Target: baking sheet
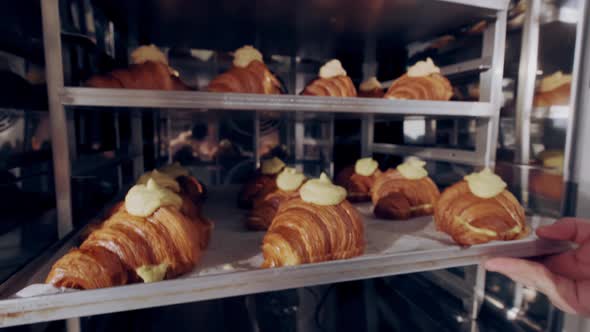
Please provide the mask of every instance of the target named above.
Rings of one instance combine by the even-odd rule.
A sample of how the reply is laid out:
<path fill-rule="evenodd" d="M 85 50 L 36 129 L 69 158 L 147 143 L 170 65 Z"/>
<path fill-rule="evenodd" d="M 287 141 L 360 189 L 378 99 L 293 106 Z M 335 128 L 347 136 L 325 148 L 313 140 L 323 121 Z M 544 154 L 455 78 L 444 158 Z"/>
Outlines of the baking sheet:
<path fill-rule="evenodd" d="M 223 274 L 240 271 L 258 270 L 263 261 L 260 249 L 265 232 L 247 231 L 243 223 L 248 211 L 239 209 L 235 206 L 237 187 L 211 189 L 209 193 L 209 198 L 205 205 L 204 211 L 206 216 L 215 222 L 215 228 L 212 234 L 209 248 L 205 251 L 201 261 L 193 271 L 176 279 L 189 279 L 203 276 Z M 400 255 L 407 253 L 430 255 L 434 251 L 448 250 L 449 248 L 460 249 L 449 236 L 443 233 L 436 231 L 433 218 L 429 216 L 416 218 L 404 221 L 394 221 L 375 218 L 372 213 L 372 205 L 368 203 L 354 204 L 363 218 L 365 225 L 366 248 L 364 255 L 349 260 L 359 260 L 393 254 Z M 54 288 L 49 285 L 41 285 L 52 264 L 75 243 L 65 247 L 44 265 L 25 289 L 19 291 L 15 296 L 22 297 L 28 297 L 60 293 L 72 290 Z M 536 229 L 539 225 L 551 223 L 552 219 L 535 216 L 528 218 L 528 222 L 532 229 Z M 479 246 L 502 246 L 517 242 L 533 242 L 536 238 L 534 231 L 527 237 L 518 241 L 489 243 Z"/>

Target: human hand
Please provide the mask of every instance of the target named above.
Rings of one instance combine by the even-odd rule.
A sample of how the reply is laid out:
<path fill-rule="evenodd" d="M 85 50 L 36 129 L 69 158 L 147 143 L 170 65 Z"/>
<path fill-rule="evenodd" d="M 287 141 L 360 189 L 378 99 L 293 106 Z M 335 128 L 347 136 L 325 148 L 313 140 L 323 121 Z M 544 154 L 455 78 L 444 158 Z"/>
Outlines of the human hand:
<path fill-rule="evenodd" d="M 485 266 L 487 270 L 503 274 L 515 281 L 536 289 L 548 296 L 555 306 L 568 313 L 590 316 L 590 221 L 573 218 L 565 218 L 552 225 L 541 227 L 537 230 L 537 235 L 542 238 L 554 240 L 563 240 L 572 241 L 578 245 L 575 249 L 537 261 L 509 258 L 493 258 L 485 262 Z"/>

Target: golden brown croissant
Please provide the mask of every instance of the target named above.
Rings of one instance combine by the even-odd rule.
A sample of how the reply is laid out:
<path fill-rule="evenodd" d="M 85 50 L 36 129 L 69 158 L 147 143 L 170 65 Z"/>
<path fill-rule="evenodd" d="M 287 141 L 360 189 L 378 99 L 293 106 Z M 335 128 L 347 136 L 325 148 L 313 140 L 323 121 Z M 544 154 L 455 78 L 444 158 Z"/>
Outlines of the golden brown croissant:
<path fill-rule="evenodd" d="M 162 63 L 151 61 L 147 61 L 140 64 L 132 64 L 126 69 L 117 69 L 105 75 L 97 75 L 90 78 L 85 84 L 85 86 L 99 88 L 115 88 L 138 89 L 163 90 L 191 90 L 180 79 L 172 75 L 168 66 Z"/>
<path fill-rule="evenodd" d="M 343 187 L 347 190 L 347 199 L 352 202 L 363 202 L 370 201 L 371 199 L 370 191 L 376 179 L 380 176 L 381 172 L 377 170 L 370 176 L 364 176 L 356 173 L 353 166 L 345 168 L 339 172 L 335 179 L 336 184 Z"/>
<path fill-rule="evenodd" d="M 92 247 L 83 249 L 72 249 L 55 263 L 47 277 L 46 282 L 58 287 L 62 287 L 76 289 L 92 289 L 119 286 L 127 283 L 128 273 L 117 256 L 117 255 L 102 247 Z"/>
<path fill-rule="evenodd" d="M 428 176 L 415 180 L 406 178 L 397 170 L 389 169 L 376 179 L 371 191 L 371 196 L 374 207 L 374 213 L 378 218 L 393 219 L 405 219 L 420 216 L 433 214 L 434 205 L 440 195 L 438 188 Z"/>
<path fill-rule="evenodd" d="M 262 174 L 261 172 L 257 172 L 257 173 L 254 177 L 244 184 L 238 196 L 238 207 L 245 209 L 251 209 L 253 206 L 255 200 L 263 198 L 267 195 L 277 190 L 276 180 L 277 174 Z"/>
<path fill-rule="evenodd" d="M 453 94 L 453 89 L 448 79 L 445 77 L 437 73 L 433 73 L 423 77 L 411 77 L 406 74 L 395 80 L 391 86 L 385 94 L 385 98 L 394 99 L 432 100 L 450 100 Z"/>
<path fill-rule="evenodd" d="M 329 206 L 321 206 L 305 202 L 298 197 L 282 204 L 264 238 L 262 248 L 264 259 L 263 267 L 272 267 L 289 266 L 317 262 L 349 258 L 363 254 L 364 249 L 364 225 L 356 209 L 346 199 L 337 205 Z"/>
<path fill-rule="evenodd" d="M 497 240 L 512 240 L 524 237 L 528 232 L 524 210 L 515 197 L 509 191 L 504 190 L 494 197 L 490 198 L 480 198 L 472 193 L 467 182 L 463 180 L 453 185 L 445 190 L 436 204 L 434 218 L 438 229 L 450 235 L 456 243 L 463 245 L 472 245 Z"/>
<path fill-rule="evenodd" d="M 145 218 L 133 216 L 122 209 L 106 220 L 100 228 L 92 232 L 79 248 L 72 251 L 57 261 L 48 276 L 46 282 L 59 286 L 84 289 L 104 287 L 140 281 L 135 270 L 140 267 L 167 264 L 166 278 L 171 278 L 190 271 L 195 266 L 201 255 L 199 229 L 176 209 L 167 207 L 160 207 L 150 216 Z M 120 279 L 120 265 L 125 273 L 125 277 Z M 106 282 L 113 279 L 112 283 Z"/>
<path fill-rule="evenodd" d="M 270 226 L 281 204 L 289 200 L 299 197 L 298 191 L 285 191 L 278 189 L 276 191 L 254 201 L 253 207 L 246 220 L 246 227 L 251 230 L 267 230 Z"/>
<path fill-rule="evenodd" d="M 356 89 L 351 79 L 347 76 L 338 76 L 330 78 L 318 78 L 307 85 L 301 94 L 303 95 L 318 96 L 347 97 L 356 97 L 357 95 Z"/>
<path fill-rule="evenodd" d="M 568 105 L 569 103 L 571 91 L 571 84 L 567 83 L 568 84 L 563 84 L 555 89 L 544 92 L 540 92 L 540 91 L 535 94 L 533 103 L 535 107 L 547 107 L 557 105 Z"/>
<path fill-rule="evenodd" d="M 281 85 L 277 78 L 273 75 L 264 63 L 254 60 L 249 63 L 245 68 L 234 66 L 228 71 L 218 76 L 209 83 L 207 90 L 210 92 L 225 92 L 246 93 L 269 94 L 281 94 Z"/>

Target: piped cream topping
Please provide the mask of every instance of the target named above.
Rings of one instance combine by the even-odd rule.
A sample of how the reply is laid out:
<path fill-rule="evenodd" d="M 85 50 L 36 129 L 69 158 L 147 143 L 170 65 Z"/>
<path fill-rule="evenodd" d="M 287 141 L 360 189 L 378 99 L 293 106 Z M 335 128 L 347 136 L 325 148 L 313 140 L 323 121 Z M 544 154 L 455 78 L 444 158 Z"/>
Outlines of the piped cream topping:
<path fill-rule="evenodd" d="M 342 64 L 339 60 L 335 59 L 332 59 L 326 63 L 320 68 L 319 73 L 319 77 L 327 79 L 334 77 L 341 76 L 345 76 L 348 74 L 347 73 L 342 66 Z"/>
<path fill-rule="evenodd" d="M 177 181 L 172 177 L 168 175 L 157 170 L 152 170 L 154 171 L 145 173 L 138 179 L 137 184 L 146 184 L 150 179 L 157 183 L 161 187 L 168 189 L 174 192 L 180 192 L 180 187 Z"/>
<path fill-rule="evenodd" d="M 148 179 L 147 184 L 139 184 L 132 187 L 127 194 L 125 198 L 125 209 L 129 214 L 140 217 L 146 217 L 151 215 L 159 208 L 163 206 L 172 206 L 178 208 L 182 205 L 182 199 L 177 194 L 170 190 L 160 186 L 152 179 Z"/>
<path fill-rule="evenodd" d="M 433 62 L 431 58 L 427 58 L 427 60 L 423 61 L 419 61 L 412 66 L 408 69 L 407 74 L 410 77 L 424 77 L 436 73 L 440 74 L 440 68 L 436 66 Z"/>
<path fill-rule="evenodd" d="M 267 175 L 273 175 L 278 173 L 282 171 L 285 166 L 285 163 L 280 159 L 276 157 L 273 157 L 273 158 L 261 161 L 261 173 Z"/>
<path fill-rule="evenodd" d="M 463 178 L 467 181 L 470 191 L 476 196 L 482 198 L 490 198 L 494 197 L 502 192 L 508 185 L 497 175 L 492 172 L 489 168 L 485 168 L 480 172 L 476 172 L 466 176 Z"/>
<path fill-rule="evenodd" d="M 158 62 L 166 65 L 170 65 L 169 64 L 167 57 L 157 46 L 152 44 L 148 45 L 144 45 L 139 47 L 132 52 L 130 56 L 132 64 L 140 64 L 144 63 L 148 61 Z"/>
<path fill-rule="evenodd" d="M 371 77 L 361 83 L 359 87 L 360 91 L 367 92 L 369 92 L 378 89 L 383 89 L 382 84 L 378 81 L 376 77 Z"/>
<path fill-rule="evenodd" d="M 160 281 L 164 280 L 167 270 L 169 266 L 166 262 L 158 265 L 144 265 L 140 267 L 135 270 L 137 274 L 144 282 L 144 283 L 148 283 Z"/>
<path fill-rule="evenodd" d="M 253 61 L 259 61 L 264 63 L 262 54 L 255 48 L 249 45 L 245 45 L 234 52 L 234 56 L 233 65 L 237 67 L 245 68 Z"/>
<path fill-rule="evenodd" d="M 280 189 L 284 191 L 294 191 L 298 189 L 306 179 L 305 175 L 302 173 L 297 171 L 295 168 L 285 167 L 283 171 L 279 174 L 276 180 L 277 186 Z"/>
<path fill-rule="evenodd" d="M 175 163 L 164 166 L 158 169 L 159 172 L 167 175 L 175 179 L 176 178 L 182 176 L 188 176 L 190 173 L 188 169 L 184 167 L 180 164 L 180 163 L 176 162 Z"/>
<path fill-rule="evenodd" d="M 339 204 L 346 199 L 347 193 L 345 188 L 335 185 L 332 182 L 326 174 L 322 173 L 318 179 L 313 179 L 306 182 L 300 189 L 300 195 L 303 201 L 314 204 L 324 206 L 330 206 Z"/>
<path fill-rule="evenodd" d="M 426 162 L 414 157 L 410 157 L 403 163 L 397 166 L 396 168 L 404 178 L 413 180 L 417 180 L 428 176 L 428 172 L 425 168 Z"/>
<path fill-rule="evenodd" d="M 379 165 L 377 161 L 372 158 L 368 157 L 367 158 L 363 158 L 356 161 L 354 170 L 357 174 L 365 176 L 371 176 L 377 169 Z"/>
<path fill-rule="evenodd" d="M 553 90 L 565 84 L 571 83 L 572 79 L 572 75 L 566 74 L 565 75 L 562 71 L 558 71 L 544 78 L 541 81 L 539 86 L 538 91 L 545 92 Z"/>

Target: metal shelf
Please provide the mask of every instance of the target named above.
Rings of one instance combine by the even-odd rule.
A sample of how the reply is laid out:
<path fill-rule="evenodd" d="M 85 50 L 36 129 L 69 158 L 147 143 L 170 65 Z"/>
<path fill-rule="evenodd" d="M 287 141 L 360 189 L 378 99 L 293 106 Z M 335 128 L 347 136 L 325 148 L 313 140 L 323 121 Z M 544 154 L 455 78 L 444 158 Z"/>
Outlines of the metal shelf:
<path fill-rule="evenodd" d="M 70 106 L 132 107 L 143 108 L 202 109 L 249 110 L 285 112 L 297 111 L 331 113 L 381 114 L 396 115 L 474 117 L 490 118 L 495 114 L 491 103 L 479 102 L 396 100 L 365 98 L 343 98 L 288 95 L 273 95 L 172 91 L 85 88 L 67 87 L 62 90 L 60 95 L 63 105 Z"/>
<path fill-rule="evenodd" d="M 525 239 L 509 242 L 498 242 L 468 247 L 459 247 L 452 242 L 449 237 L 436 231 L 431 217 L 423 217 L 401 223 L 374 219 L 369 204 L 358 204 L 357 208 L 365 220 L 367 247 L 364 255 L 353 259 L 274 269 L 260 269 L 260 245 L 264 232 L 245 232 L 242 220 L 244 212 L 227 204 L 227 198 L 235 194 L 237 188 L 212 188 L 205 210 L 207 216 L 217 222 L 210 246 L 199 265 L 193 272 L 179 279 L 160 282 L 156 284 L 138 284 L 108 289 L 78 291 L 24 298 L 13 297 L 0 301 L 0 327 L 8 326 L 168 305 L 292 288 L 385 276 L 477 264 L 485 257 L 499 255 L 526 257 L 555 253 L 569 248 L 569 244 L 562 242 L 551 242 L 537 239 L 533 233 Z M 14 276 L 9 287 L 4 286 L 3 294 L 14 294 L 25 286 L 43 281 L 52 263 L 80 240 L 76 234 L 59 247 L 48 253 L 33 266 L 27 266 L 21 275 Z M 540 217 L 529 217 L 529 223 L 533 229 L 552 220 Z"/>

